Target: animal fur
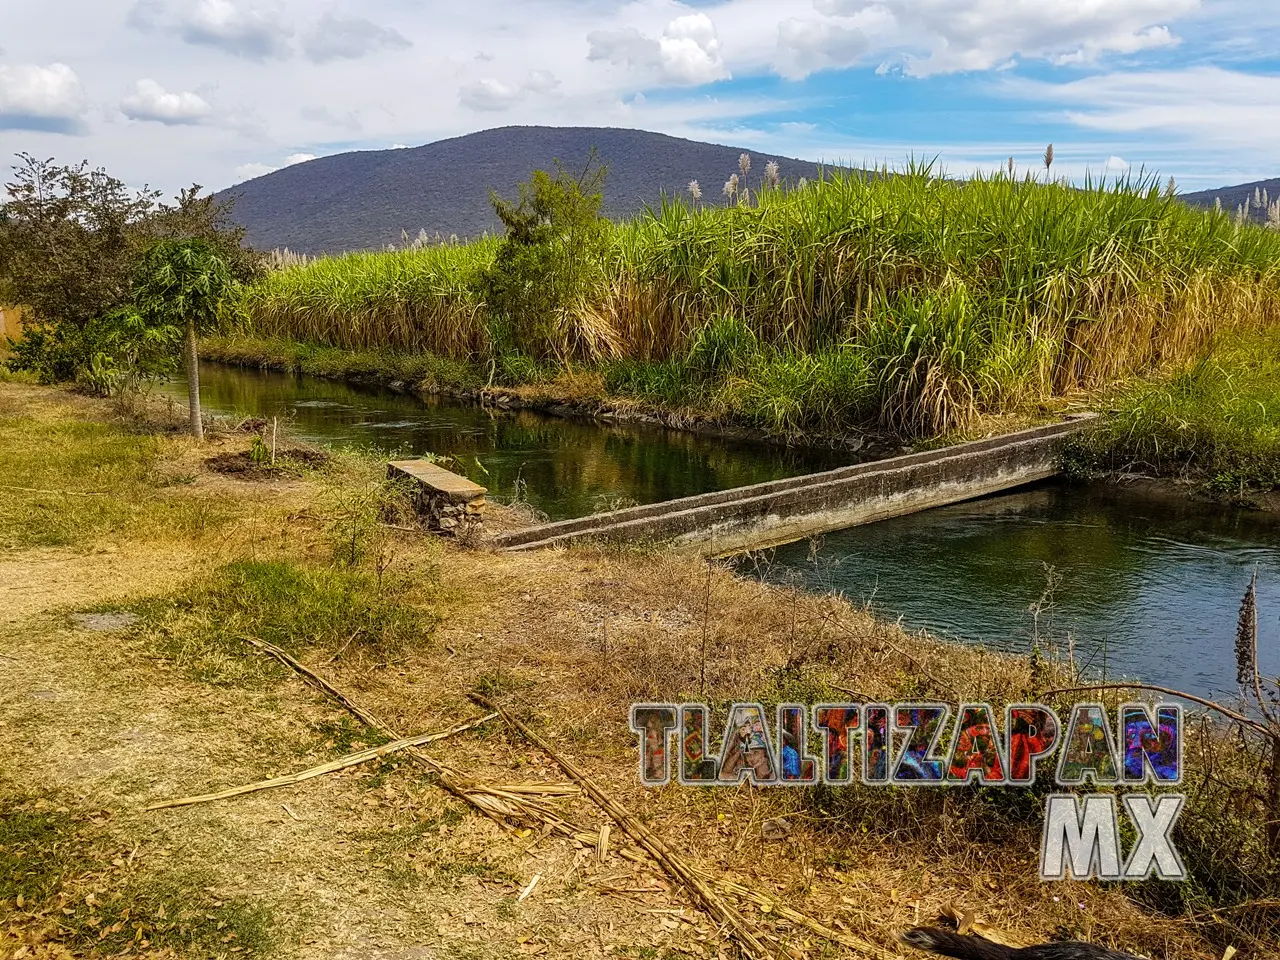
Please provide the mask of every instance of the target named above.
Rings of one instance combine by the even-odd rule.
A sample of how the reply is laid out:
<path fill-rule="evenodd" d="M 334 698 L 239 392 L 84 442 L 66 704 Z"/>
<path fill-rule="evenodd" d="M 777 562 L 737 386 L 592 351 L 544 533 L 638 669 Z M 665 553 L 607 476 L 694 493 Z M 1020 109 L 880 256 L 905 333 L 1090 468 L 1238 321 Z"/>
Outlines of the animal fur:
<path fill-rule="evenodd" d="M 904 942 L 929 952 L 962 960 L 1140 960 L 1130 954 L 1121 953 L 1078 941 L 1044 944 L 1019 948 L 1008 947 L 977 937 L 966 936 L 933 927 L 915 927 L 901 936 Z"/>

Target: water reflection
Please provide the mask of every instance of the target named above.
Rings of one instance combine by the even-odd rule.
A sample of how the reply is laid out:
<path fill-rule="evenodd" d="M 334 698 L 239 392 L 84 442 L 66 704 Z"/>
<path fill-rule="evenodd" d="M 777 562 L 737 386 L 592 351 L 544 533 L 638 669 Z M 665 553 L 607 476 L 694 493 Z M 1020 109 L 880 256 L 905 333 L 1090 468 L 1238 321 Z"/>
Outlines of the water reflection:
<path fill-rule="evenodd" d="M 729 441 L 643 424 L 610 425 L 551 417 L 530 411 L 502 412 L 444 398 L 419 398 L 384 390 L 359 388 L 340 382 L 205 363 L 201 369 L 201 398 L 209 412 L 284 418 L 292 435 L 313 442 L 353 444 L 409 454 L 432 453 L 452 457 L 449 467 L 488 487 L 497 498 L 511 498 L 520 487 L 529 501 L 553 520 L 581 516 L 615 505 L 647 503 L 827 469 L 854 461 L 848 453 Z M 185 382 L 167 383 L 162 391 L 178 400 L 185 400 Z"/>
<path fill-rule="evenodd" d="M 1028 651 L 1035 626 L 1030 606 L 1044 595 L 1050 567 L 1062 579 L 1039 615 L 1039 632 L 1062 641 L 1069 634 L 1092 675 L 1133 676 L 1207 695 L 1235 692 L 1233 640 L 1239 601 L 1255 564 L 1259 570 L 1261 660 L 1266 671 L 1280 674 L 1280 518 L 1106 485 L 1075 487 L 1049 485 L 826 535 L 812 561 L 808 542 L 773 550 L 766 576 L 797 578 L 814 590 L 837 590 L 933 633 L 1013 651 Z M 451 465 L 505 499 L 523 485 L 527 499 L 554 519 L 580 516 L 622 501 L 648 503 L 823 469 L 851 462 L 847 454 L 727 441 L 642 424 L 615 426 L 554 418 L 526 411 L 498 412 L 455 401 L 414 397 L 316 379 L 209 364 L 202 368 L 202 397 L 212 412 L 285 417 L 293 434 L 309 441 L 371 445 L 386 452 L 435 453 L 453 457 Z M 173 382 L 164 391 L 184 401 L 185 385 Z"/>
<path fill-rule="evenodd" d="M 1045 595 L 1050 569 L 1061 578 L 1039 614 L 1039 634 L 1055 637 L 1061 646 L 1072 634 L 1078 656 L 1093 676 L 1136 676 L 1205 696 L 1236 693 L 1233 640 L 1240 601 L 1255 564 L 1259 572 L 1260 659 L 1268 675 L 1280 674 L 1280 517 L 1109 485 L 1073 486 L 1050 484 L 981 501 L 944 508 L 826 535 L 812 556 L 809 542 L 773 550 L 765 576 L 798 578 L 814 590 L 836 589 L 885 613 L 903 616 L 906 625 L 995 648 L 1022 652 L 1029 651 L 1037 621 L 1030 607 Z"/>

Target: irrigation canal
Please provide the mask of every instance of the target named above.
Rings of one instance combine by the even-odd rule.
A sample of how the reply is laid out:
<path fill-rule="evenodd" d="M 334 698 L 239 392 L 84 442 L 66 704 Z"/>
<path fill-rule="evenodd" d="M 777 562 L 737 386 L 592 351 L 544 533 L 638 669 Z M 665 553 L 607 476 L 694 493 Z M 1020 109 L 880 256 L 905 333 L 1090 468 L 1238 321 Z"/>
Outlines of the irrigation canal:
<path fill-rule="evenodd" d="M 912 627 L 1001 649 L 1026 652 L 1036 634 L 1064 647 L 1068 637 L 1093 675 L 1132 676 L 1202 694 L 1220 695 L 1234 691 L 1233 639 L 1240 597 L 1255 564 L 1259 569 L 1260 642 L 1264 671 L 1280 674 L 1280 517 L 1112 485 L 1069 486 L 1050 483 L 825 535 L 738 560 L 741 570 L 819 590 L 837 589 Z M 608 424 L 555 418 L 527 411 L 499 412 L 456 401 L 415 397 L 313 378 L 207 364 L 202 366 L 202 397 L 210 412 L 286 418 L 292 435 L 312 442 L 369 446 L 391 454 L 447 453 L 451 468 L 486 486 L 497 500 L 520 494 L 552 519 L 567 519 L 627 504 L 655 502 L 820 471 L 851 463 L 850 454 L 745 443 L 679 432 L 647 424 Z M 164 389 L 180 402 L 186 387 L 177 381 Z"/>

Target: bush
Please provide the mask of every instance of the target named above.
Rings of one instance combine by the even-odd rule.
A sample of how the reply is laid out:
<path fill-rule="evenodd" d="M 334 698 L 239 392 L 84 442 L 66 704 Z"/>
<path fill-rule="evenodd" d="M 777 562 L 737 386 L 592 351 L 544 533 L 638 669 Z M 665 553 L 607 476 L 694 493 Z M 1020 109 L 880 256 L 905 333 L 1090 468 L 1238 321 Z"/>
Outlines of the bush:
<path fill-rule="evenodd" d="M 521 184 L 515 203 L 492 194 L 493 206 L 508 232 L 492 264 L 480 281 L 487 308 L 487 334 L 495 354 L 529 353 L 536 359 L 563 359 L 576 353 L 585 332 L 575 324 L 575 313 L 599 272 L 608 225 L 599 215 L 605 171 L 591 156 L 581 176 L 572 175 L 557 161 L 555 174 L 537 169 L 528 183 Z"/>
<path fill-rule="evenodd" d="M 146 382 L 169 377 L 176 368 L 175 351 L 181 336 L 177 328 L 150 322 L 126 306 L 95 317 L 79 328 L 70 324 L 37 324 L 25 329 L 23 339 L 11 343 L 12 351 L 6 365 L 13 372 L 32 372 L 41 383 L 74 382 L 88 391 L 101 395 L 116 395 L 139 388 Z"/>

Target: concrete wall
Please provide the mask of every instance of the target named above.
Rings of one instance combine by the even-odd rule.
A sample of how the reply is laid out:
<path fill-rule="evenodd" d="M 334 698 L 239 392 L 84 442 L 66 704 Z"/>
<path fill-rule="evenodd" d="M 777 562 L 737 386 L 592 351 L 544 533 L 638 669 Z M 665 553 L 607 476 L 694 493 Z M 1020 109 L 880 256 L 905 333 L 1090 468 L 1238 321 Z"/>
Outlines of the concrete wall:
<path fill-rule="evenodd" d="M 508 549 L 529 549 L 583 539 L 673 542 L 677 547 L 702 554 L 721 555 L 794 541 L 803 537 L 995 493 L 1054 475 L 1056 450 L 1061 439 L 1081 428 L 1082 418 L 948 448 L 845 467 L 826 472 L 639 507 L 526 529 L 494 538 L 495 545 Z"/>

